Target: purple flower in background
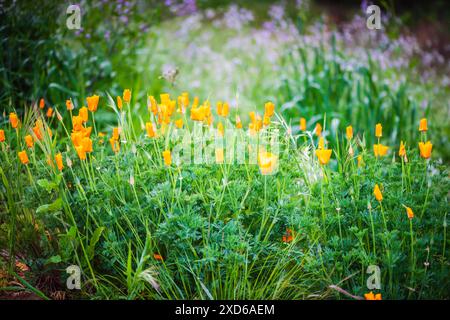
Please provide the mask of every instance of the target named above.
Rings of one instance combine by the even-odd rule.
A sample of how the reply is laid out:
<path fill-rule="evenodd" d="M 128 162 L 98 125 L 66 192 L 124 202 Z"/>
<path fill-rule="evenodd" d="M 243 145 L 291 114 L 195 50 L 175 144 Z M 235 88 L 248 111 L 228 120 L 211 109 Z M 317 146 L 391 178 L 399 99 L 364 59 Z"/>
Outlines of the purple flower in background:
<path fill-rule="evenodd" d="M 196 0 L 165 0 L 165 4 L 169 9 L 171 12 L 178 16 L 183 16 L 190 15 L 196 12 L 197 12 L 197 7 Z"/>
<path fill-rule="evenodd" d="M 121 22 L 125 24 L 125 25 L 128 24 L 129 19 L 128 16 L 122 15 L 123 16 L 119 16 L 121 17 L 119 18 Z"/>
<path fill-rule="evenodd" d="M 78 36 L 82 35 L 80 34 L 83 33 L 84 30 L 81 26 L 81 28 L 75 31 L 75 35 Z"/>
<path fill-rule="evenodd" d="M 367 8 L 369 5 L 367 0 L 362 0 L 361 5 L 361 9 L 364 14 L 366 13 Z"/>

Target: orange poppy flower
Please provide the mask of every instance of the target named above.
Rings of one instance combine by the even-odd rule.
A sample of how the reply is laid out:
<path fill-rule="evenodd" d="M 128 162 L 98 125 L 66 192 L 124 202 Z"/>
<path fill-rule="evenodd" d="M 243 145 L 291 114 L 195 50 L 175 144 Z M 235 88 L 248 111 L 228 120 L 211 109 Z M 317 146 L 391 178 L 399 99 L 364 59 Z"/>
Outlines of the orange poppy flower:
<path fill-rule="evenodd" d="M 183 127 L 183 119 L 179 119 L 175 121 L 175 126 L 180 129 Z"/>
<path fill-rule="evenodd" d="M 377 183 L 374 188 L 374 191 L 373 192 L 375 197 L 377 201 L 381 202 L 383 200 L 383 196 L 381 191 Z"/>
<path fill-rule="evenodd" d="M 83 122 L 87 122 L 88 120 L 88 109 L 84 106 L 81 108 L 80 109 L 78 115 L 79 116 L 82 118 Z"/>
<path fill-rule="evenodd" d="M 306 131 L 307 127 L 306 126 L 306 119 L 302 117 L 301 119 L 300 117 L 300 130 L 302 131 Z"/>
<path fill-rule="evenodd" d="M 147 133 L 147 136 L 151 138 L 155 137 L 156 135 L 156 134 L 153 123 L 151 122 L 147 122 L 145 125 Z"/>
<path fill-rule="evenodd" d="M 120 150 L 120 144 L 118 140 L 113 137 L 109 139 L 109 141 L 111 145 L 111 147 L 114 153 L 118 153 Z"/>
<path fill-rule="evenodd" d="M 271 117 L 275 114 L 274 113 L 275 106 L 273 102 L 268 102 L 266 103 L 265 104 L 265 114 L 267 117 Z"/>
<path fill-rule="evenodd" d="M 92 140 L 88 137 L 84 137 L 81 141 L 82 147 L 83 145 L 83 150 L 87 153 L 89 153 L 93 151 Z"/>
<path fill-rule="evenodd" d="M 414 217 L 414 213 L 412 209 L 409 207 L 407 207 L 405 206 L 408 218 L 411 219 Z"/>
<path fill-rule="evenodd" d="M 117 102 L 117 106 L 119 110 L 122 110 L 123 105 L 122 98 L 119 96 L 116 97 Z"/>
<path fill-rule="evenodd" d="M 321 150 L 325 149 L 325 145 L 324 138 L 322 137 L 319 138 L 318 149 Z"/>
<path fill-rule="evenodd" d="M 217 125 L 217 129 L 220 136 L 223 136 L 224 134 L 224 127 L 222 123 L 223 122 L 219 122 Z"/>
<path fill-rule="evenodd" d="M 236 117 L 236 128 L 238 129 L 242 129 L 242 123 L 240 118 L 237 114 Z"/>
<path fill-rule="evenodd" d="M 357 158 L 357 163 L 358 167 L 361 167 L 363 164 L 363 159 L 362 155 L 358 155 Z"/>
<path fill-rule="evenodd" d="M 376 294 L 373 294 L 373 292 L 368 293 L 364 294 L 365 300 L 382 300 L 381 294 L 380 293 Z"/>
<path fill-rule="evenodd" d="M 293 239 L 292 230 L 288 228 L 286 230 L 286 234 L 282 236 L 282 241 L 285 243 L 289 243 L 293 241 Z"/>
<path fill-rule="evenodd" d="M 16 113 L 10 113 L 9 118 L 9 122 L 10 120 L 11 125 L 13 128 L 17 128 L 19 123 L 19 120 Z"/>
<path fill-rule="evenodd" d="M 419 126 L 419 130 L 420 132 L 424 132 L 424 131 L 426 132 L 428 130 L 427 125 L 427 120 L 426 118 L 422 118 L 420 121 Z"/>
<path fill-rule="evenodd" d="M 64 166 L 63 165 L 63 160 L 62 155 L 63 154 L 59 153 L 55 155 L 55 160 L 59 171 L 63 171 L 62 170 Z"/>
<path fill-rule="evenodd" d="M 85 160 L 86 158 L 86 153 L 83 146 L 81 145 L 77 146 L 75 146 L 76 151 L 78 156 L 80 159 L 81 160 Z"/>
<path fill-rule="evenodd" d="M 322 127 L 320 123 L 317 123 L 315 129 L 315 134 L 320 137 L 322 134 Z"/>
<path fill-rule="evenodd" d="M 72 116 L 72 120 L 73 130 L 76 131 L 81 131 L 83 128 L 83 118 L 80 116 Z"/>
<path fill-rule="evenodd" d="M 389 147 L 381 144 L 374 144 L 373 149 L 374 149 L 374 153 L 375 157 L 384 156 L 386 155 L 389 149 Z"/>
<path fill-rule="evenodd" d="M 33 137 L 30 135 L 26 135 L 25 137 L 25 141 L 28 148 L 32 148 L 34 144 L 34 142 Z"/>
<path fill-rule="evenodd" d="M 270 152 L 265 152 L 263 151 L 259 153 L 258 158 L 258 164 L 260 168 L 260 171 L 262 175 L 268 175 L 272 173 L 276 167 L 277 165 L 278 157 Z"/>
<path fill-rule="evenodd" d="M 375 136 L 379 138 L 382 137 L 382 126 L 379 122 L 377 125 L 376 123 L 375 132 Z"/>
<path fill-rule="evenodd" d="M 5 133 L 3 129 L 0 129 L 0 142 L 4 142 L 5 140 Z"/>
<path fill-rule="evenodd" d="M 20 160 L 23 163 L 21 164 L 27 165 L 29 163 L 29 159 L 27 155 L 26 151 L 20 151 L 19 153 L 18 151 L 18 156 Z"/>
<path fill-rule="evenodd" d="M 431 157 L 432 147 L 433 146 L 431 142 L 429 141 L 425 142 L 427 143 L 419 142 L 419 144 L 420 156 L 425 159 L 429 159 Z"/>
<path fill-rule="evenodd" d="M 131 99 L 131 91 L 129 89 L 125 89 L 123 93 L 123 101 L 127 103 L 130 103 Z"/>
<path fill-rule="evenodd" d="M 153 256 L 155 260 L 162 261 L 163 259 L 163 258 L 160 254 L 154 253 Z"/>
<path fill-rule="evenodd" d="M 405 144 L 404 145 L 403 141 L 401 141 L 399 149 L 399 153 L 398 153 L 400 157 L 404 157 L 406 155 L 406 151 Z"/>
<path fill-rule="evenodd" d="M 74 107 L 71 101 L 72 100 L 67 99 L 66 102 L 66 109 L 69 111 L 74 109 Z"/>
<path fill-rule="evenodd" d="M 39 104 L 40 109 L 43 109 L 45 105 L 45 100 L 42 98 L 41 97 Z"/>
<path fill-rule="evenodd" d="M 268 126 L 269 125 L 271 121 L 270 116 L 269 116 L 266 114 L 264 114 L 263 119 L 263 124 L 264 126 Z"/>
<path fill-rule="evenodd" d="M 349 126 L 347 126 L 346 129 L 346 136 L 348 140 L 349 138 L 349 140 L 353 138 L 353 129 L 351 125 Z"/>
<path fill-rule="evenodd" d="M 119 140 L 119 133 L 120 135 L 119 129 L 118 127 L 114 127 L 113 130 L 113 136 L 112 136 L 114 140 Z"/>
<path fill-rule="evenodd" d="M 330 149 L 319 149 L 315 151 L 315 153 L 320 163 L 320 164 L 325 165 L 329 162 L 332 152 L 332 150 Z"/>
<path fill-rule="evenodd" d="M 32 129 L 38 140 L 42 140 L 43 138 L 42 130 L 43 128 L 42 120 L 38 119 L 35 124 L 35 125 Z"/>
<path fill-rule="evenodd" d="M 171 154 L 170 150 L 165 150 L 164 152 L 163 150 L 163 155 L 164 163 L 166 166 L 170 166 L 172 162 L 171 155 Z"/>
<path fill-rule="evenodd" d="M 88 106 L 89 111 L 94 112 L 97 110 L 99 100 L 99 96 L 98 95 L 94 95 L 86 98 Z"/>
<path fill-rule="evenodd" d="M 46 115 L 48 118 L 52 117 L 53 113 L 53 108 L 49 107 L 47 110 Z"/>
<path fill-rule="evenodd" d="M 225 103 L 224 101 L 222 109 L 222 113 L 220 115 L 223 117 L 227 117 L 229 113 L 229 105 L 226 101 Z"/>

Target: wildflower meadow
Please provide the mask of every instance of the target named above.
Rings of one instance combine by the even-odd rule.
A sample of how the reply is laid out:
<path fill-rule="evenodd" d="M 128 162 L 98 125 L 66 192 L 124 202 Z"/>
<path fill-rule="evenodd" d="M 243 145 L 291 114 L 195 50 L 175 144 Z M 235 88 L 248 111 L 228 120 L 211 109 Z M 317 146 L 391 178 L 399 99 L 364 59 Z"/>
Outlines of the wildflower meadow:
<path fill-rule="evenodd" d="M 0 154 L 0 298 L 8 299 L 271 300 L 359 300 L 450 299 L 449 178 L 450 47 L 445 10 L 437 5 L 417 10 L 400 5 L 397 11 L 379 3 L 381 28 L 369 28 L 370 3 L 349 5 L 339 10 L 320 1 L 115 1 L 80 1 L 76 6 L 64 2 L 0 2 L 1 25 Z M 430 9 L 434 15 L 434 37 L 422 38 L 419 27 Z"/>

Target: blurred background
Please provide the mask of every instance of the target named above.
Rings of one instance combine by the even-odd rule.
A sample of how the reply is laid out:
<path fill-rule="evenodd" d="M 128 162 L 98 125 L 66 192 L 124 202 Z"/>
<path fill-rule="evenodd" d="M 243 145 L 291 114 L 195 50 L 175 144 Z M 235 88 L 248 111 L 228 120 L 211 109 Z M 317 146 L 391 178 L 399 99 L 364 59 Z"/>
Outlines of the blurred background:
<path fill-rule="evenodd" d="M 7 122 L 6 114 L 15 109 L 19 114 L 44 97 L 46 106 L 64 110 L 66 100 L 71 98 L 77 108 L 85 104 L 87 95 L 96 94 L 102 96 L 96 120 L 102 130 L 107 130 L 115 115 L 107 107 L 107 95 L 120 95 L 125 87 L 133 89 L 133 107 L 137 115 L 145 117 L 147 113 L 147 96 L 168 92 L 176 96 L 185 90 L 203 100 L 208 99 L 229 101 L 234 112 L 243 114 L 244 121 L 249 110 L 261 109 L 267 100 L 275 101 L 278 110 L 291 122 L 293 130 L 298 130 L 299 117 L 305 117 L 311 130 L 318 121 L 325 124 L 325 134 L 331 140 L 350 123 L 371 144 L 375 123 L 383 123 L 388 141 L 394 146 L 401 140 L 416 141 L 419 118 L 428 117 L 431 126 L 430 135 L 436 148 L 436 154 L 445 161 L 449 161 L 450 65 L 450 13 L 448 1 L 338 1 L 282 1 L 174 0 L 152 1 L 119 0 L 115 1 L 77 1 L 81 12 L 80 29 L 70 30 L 66 25 L 69 1 L 0 1 L 0 95 L 1 125 Z M 366 26 L 367 8 L 372 2 L 381 8 L 382 30 L 369 30 Z M 70 121 L 62 111 L 65 121 Z"/>

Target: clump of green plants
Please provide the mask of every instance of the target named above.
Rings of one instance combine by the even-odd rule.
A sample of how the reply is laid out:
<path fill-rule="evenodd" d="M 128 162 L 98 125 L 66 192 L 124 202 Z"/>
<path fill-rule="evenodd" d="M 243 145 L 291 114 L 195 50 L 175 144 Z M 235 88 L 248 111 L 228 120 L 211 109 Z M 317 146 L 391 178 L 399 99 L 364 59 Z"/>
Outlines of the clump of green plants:
<path fill-rule="evenodd" d="M 382 144 L 388 132 L 380 123 L 375 128 L 376 144 L 369 147 L 363 134 L 354 134 L 351 126 L 336 136 L 335 142 L 328 140 L 320 129 L 296 131 L 289 126 L 271 101 L 265 104 L 263 116 L 251 111 L 248 129 L 244 129 L 238 114 L 232 114 L 224 102 L 218 102 L 214 112 L 210 100 L 203 101 L 184 92 L 175 98 L 163 93 L 159 99 L 149 96 L 149 110 L 142 126 L 135 126 L 131 90 L 125 90 L 122 96 L 105 100 L 95 95 L 88 97 L 87 107 L 55 111 L 51 115 L 37 107 L 29 110 L 21 120 L 14 112 L 9 115 L 9 124 L 1 128 L 1 227 L 3 231 L 0 244 L 9 251 L 8 270 L 12 277 L 17 276 L 17 254 L 30 270 L 21 277 L 28 285 L 15 290 L 32 290 L 42 297 L 53 297 L 55 288 L 68 293 L 68 297 L 138 299 L 363 299 L 381 298 L 388 299 L 448 298 L 449 287 L 448 276 L 447 196 L 449 184 L 447 168 L 433 159 L 433 146 L 427 139 L 428 132 L 433 130 L 424 119 L 417 126 L 421 134 L 417 142 L 390 149 Z M 258 162 L 241 164 L 227 161 L 223 150 L 213 148 L 215 156 L 211 163 L 185 164 L 176 162 L 173 134 L 183 128 L 192 130 L 196 125 L 205 133 L 212 131 L 225 137 L 226 129 L 234 128 L 243 135 L 263 139 L 279 131 L 279 151 L 257 151 Z M 74 294 L 64 288 L 67 265 L 78 265 L 82 271 L 82 290 Z M 101 107 L 114 115 L 115 121 L 107 132 L 97 131 L 94 115 Z M 372 292 L 367 288 L 368 266 L 379 266 L 381 288 Z M 35 279 L 38 274 L 54 275 L 52 288 Z M 58 113 L 70 113 L 72 122 L 66 124 Z M 250 157 L 251 145 L 244 148 L 246 156 Z M 56 117 L 56 122 L 47 122 L 47 117 Z"/>

